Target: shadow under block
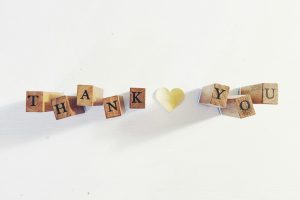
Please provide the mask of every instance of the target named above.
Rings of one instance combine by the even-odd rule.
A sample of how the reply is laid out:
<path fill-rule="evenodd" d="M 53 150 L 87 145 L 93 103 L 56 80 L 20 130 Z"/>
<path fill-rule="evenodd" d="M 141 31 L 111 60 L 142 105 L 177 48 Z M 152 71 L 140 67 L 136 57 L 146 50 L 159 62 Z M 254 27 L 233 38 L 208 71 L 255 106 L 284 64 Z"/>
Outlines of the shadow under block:
<path fill-rule="evenodd" d="M 252 100 L 254 104 L 278 104 L 278 84 L 276 83 L 262 83 L 260 84 L 252 85 L 243 87 L 240 89 L 240 93 L 241 95 L 248 94 L 250 95 Z"/>
<path fill-rule="evenodd" d="M 92 85 L 78 85 L 77 88 L 77 105 L 80 106 L 93 106 L 102 105 L 103 103 L 103 89 L 96 87 Z"/>
<path fill-rule="evenodd" d="M 105 115 L 107 119 L 110 118 L 116 117 L 121 115 L 126 112 L 125 111 L 124 101 L 122 96 L 114 96 L 110 97 L 104 98 L 103 102 L 104 106 Z"/>
<path fill-rule="evenodd" d="M 55 98 L 63 95 L 63 93 L 52 92 L 36 91 L 27 91 L 26 94 L 26 112 L 44 112 L 53 111 L 53 108 L 51 104 L 51 100 Z"/>
<path fill-rule="evenodd" d="M 137 109 L 144 109 L 145 107 L 145 97 L 146 89 L 144 88 L 130 88 L 130 108 Z"/>
<path fill-rule="evenodd" d="M 249 95 L 238 95 L 234 96 L 229 96 L 227 100 L 227 107 L 225 108 L 221 108 L 221 111 L 223 115 L 231 116 L 232 117 L 243 118 L 251 116 L 256 114 L 253 105 L 251 98 Z"/>
<path fill-rule="evenodd" d="M 203 87 L 201 93 L 200 100 L 199 98 L 199 103 L 209 105 L 223 108 L 226 107 L 227 103 L 228 94 L 229 94 L 230 87 L 225 85 L 215 83 L 215 84 L 208 85 Z"/>
<path fill-rule="evenodd" d="M 56 119 L 58 120 L 61 119 L 75 115 L 83 113 L 85 113 L 85 110 L 83 106 L 77 106 L 77 97 L 75 96 L 61 96 L 56 98 L 51 101 Z"/>

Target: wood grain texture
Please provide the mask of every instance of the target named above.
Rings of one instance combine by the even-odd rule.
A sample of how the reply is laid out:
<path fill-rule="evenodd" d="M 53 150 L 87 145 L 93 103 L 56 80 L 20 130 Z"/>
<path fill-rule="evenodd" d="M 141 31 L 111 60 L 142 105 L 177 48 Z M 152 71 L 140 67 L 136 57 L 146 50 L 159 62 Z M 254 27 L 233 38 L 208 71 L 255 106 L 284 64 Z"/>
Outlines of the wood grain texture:
<path fill-rule="evenodd" d="M 201 95 L 199 101 L 199 103 L 207 105 L 214 106 L 218 107 L 225 108 L 227 104 L 227 99 L 229 92 L 230 88 L 229 86 L 216 83 L 209 85 L 203 87 L 201 91 Z"/>
<path fill-rule="evenodd" d="M 144 88 L 130 88 L 130 108 L 135 109 L 144 109 L 145 107 L 146 93 L 146 89 Z"/>
<path fill-rule="evenodd" d="M 61 96 L 54 99 L 52 99 L 51 103 L 53 107 L 54 113 L 57 120 L 72 116 L 83 113 L 85 113 L 85 110 L 83 106 L 78 106 L 77 103 L 77 97 L 75 96 Z"/>
<path fill-rule="evenodd" d="M 104 98 L 103 102 L 104 106 L 105 115 L 107 119 L 110 118 L 121 116 L 124 112 L 125 114 L 125 108 L 124 103 L 123 96 L 119 96 L 117 95 L 115 96 Z"/>
<path fill-rule="evenodd" d="M 227 107 L 225 108 L 221 108 L 221 111 L 223 115 L 225 115 L 238 118 L 245 118 L 256 114 L 253 105 L 250 95 L 238 95 L 234 96 L 229 96 L 227 100 Z"/>
<path fill-rule="evenodd" d="M 51 104 L 51 100 L 55 98 L 63 95 L 63 93 L 54 92 L 36 91 L 27 91 L 26 94 L 26 112 L 46 112 L 53 111 L 53 108 Z"/>
<path fill-rule="evenodd" d="M 96 87 L 92 85 L 78 85 L 77 88 L 77 105 L 80 106 L 95 106 L 102 105 L 103 103 L 103 89 L 101 88 Z"/>
<path fill-rule="evenodd" d="M 259 84 L 251 85 L 243 87 L 240 88 L 240 94 L 242 95 L 246 95 L 246 94 L 250 95 L 252 100 L 254 104 L 278 104 L 278 84 L 276 83 L 261 83 Z"/>

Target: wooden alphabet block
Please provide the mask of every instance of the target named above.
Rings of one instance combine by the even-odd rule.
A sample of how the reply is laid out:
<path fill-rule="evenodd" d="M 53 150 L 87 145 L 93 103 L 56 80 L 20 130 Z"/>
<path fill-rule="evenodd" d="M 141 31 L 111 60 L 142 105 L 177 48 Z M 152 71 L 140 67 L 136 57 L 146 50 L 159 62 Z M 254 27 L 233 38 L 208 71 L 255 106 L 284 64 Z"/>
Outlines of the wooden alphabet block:
<path fill-rule="evenodd" d="M 124 113 L 125 113 L 125 109 L 123 97 L 121 96 L 111 96 L 113 97 L 108 97 L 103 100 L 105 114 L 107 119 L 110 118 L 120 116 Z"/>
<path fill-rule="evenodd" d="M 145 88 L 130 88 L 130 108 L 137 109 L 144 109 L 145 107 L 145 95 L 146 91 Z"/>
<path fill-rule="evenodd" d="M 227 107 L 225 108 L 221 108 L 221 111 L 223 115 L 227 115 L 232 117 L 243 118 L 251 116 L 256 114 L 255 112 L 251 98 L 249 95 L 238 95 L 234 96 L 229 96 L 227 100 Z"/>
<path fill-rule="evenodd" d="M 78 85 L 77 88 L 77 105 L 80 106 L 93 106 L 102 105 L 103 103 L 103 89 L 96 87 L 92 85 Z"/>
<path fill-rule="evenodd" d="M 56 119 L 57 120 L 61 119 L 75 115 L 80 114 L 85 112 L 85 111 L 84 107 L 80 106 L 77 105 L 77 97 L 75 96 L 61 96 L 54 99 L 52 99 L 51 103 L 53 107 L 54 112 Z"/>
<path fill-rule="evenodd" d="M 26 112 L 44 112 L 53 111 L 53 109 L 51 103 L 51 99 L 64 95 L 61 93 L 53 92 L 35 91 L 27 91 L 26 94 Z"/>
<path fill-rule="evenodd" d="M 240 90 L 240 94 L 244 95 L 245 94 L 249 94 L 251 97 L 254 104 L 278 104 L 278 84 L 276 83 L 262 83 L 260 84 L 253 85 L 242 87 Z"/>
<path fill-rule="evenodd" d="M 208 85 L 203 87 L 201 93 L 200 100 L 199 98 L 199 103 L 209 105 L 223 108 L 226 107 L 227 101 L 227 99 L 229 92 L 230 87 L 228 86 L 215 83 L 215 84 Z"/>

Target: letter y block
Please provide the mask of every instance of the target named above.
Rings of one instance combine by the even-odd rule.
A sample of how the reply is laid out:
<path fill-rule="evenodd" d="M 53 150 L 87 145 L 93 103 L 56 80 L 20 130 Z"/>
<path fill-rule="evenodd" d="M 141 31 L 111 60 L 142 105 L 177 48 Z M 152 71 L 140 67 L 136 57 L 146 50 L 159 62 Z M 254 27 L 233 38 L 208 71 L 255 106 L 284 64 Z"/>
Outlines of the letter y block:
<path fill-rule="evenodd" d="M 228 86 L 215 83 L 215 84 L 208 85 L 203 87 L 201 93 L 200 100 L 199 98 L 199 103 L 223 108 L 226 107 L 227 103 L 227 99 L 229 92 L 230 87 Z"/>

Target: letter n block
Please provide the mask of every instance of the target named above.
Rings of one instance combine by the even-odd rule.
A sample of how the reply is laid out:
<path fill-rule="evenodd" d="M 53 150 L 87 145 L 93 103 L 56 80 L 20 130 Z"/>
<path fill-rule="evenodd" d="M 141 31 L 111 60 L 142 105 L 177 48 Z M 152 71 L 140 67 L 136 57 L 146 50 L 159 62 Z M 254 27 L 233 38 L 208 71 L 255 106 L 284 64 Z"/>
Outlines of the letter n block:
<path fill-rule="evenodd" d="M 203 87 L 201 93 L 200 100 L 199 98 L 199 103 L 209 105 L 223 108 L 226 107 L 227 103 L 227 99 L 229 92 L 230 87 L 228 86 L 216 83 L 214 84 L 208 85 Z"/>
<path fill-rule="evenodd" d="M 255 112 L 251 98 L 249 95 L 235 95 L 237 96 L 232 96 L 228 97 L 227 102 L 227 107 L 225 108 L 221 108 L 221 111 L 223 115 L 231 116 L 232 117 L 243 118 L 251 116 L 256 114 Z"/>
<path fill-rule="evenodd" d="M 122 96 L 111 96 L 113 97 L 108 97 L 103 100 L 105 114 L 107 119 L 110 118 L 120 116 L 124 113 L 125 113 L 125 110 L 123 98 Z"/>
<path fill-rule="evenodd" d="M 44 112 L 53 111 L 53 109 L 51 103 L 51 99 L 64 95 L 61 93 L 53 92 L 35 91 L 27 91 L 26 94 L 26 112 Z"/>
<path fill-rule="evenodd" d="M 80 106 L 93 106 L 102 105 L 103 103 L 103 89 L 96 87 L 92 85 L 78 85 L 77 88 L 77 105 Z"/>
<path fill-rule="evenodd" d="M 260 83 L 262 84 L 251 85 L 243 87 L 240 90 L 240 94 L 242 94 L 242 95 L 246 94 L 250 95 L 254 104 L 278 104 L 278 84 L 276 83 Z"/>
<path fill-rule="evenodd" d="M 54 99 L 52 99 L 51 103 L 53 107 L 54 113 L 57 120 L 72 116 L 79 114 L 86 112 L 85 111 L 84 107 L 80 106 L 77 106 L 77 97 L 75 96 L 61 96 Z"/>
<path fill-rule="evenodd" d="M 145 107 L 145 95 L 146 91 L 145 88 L 130 88 L 130 108 L 137 109 L 144 109 Z"/>

